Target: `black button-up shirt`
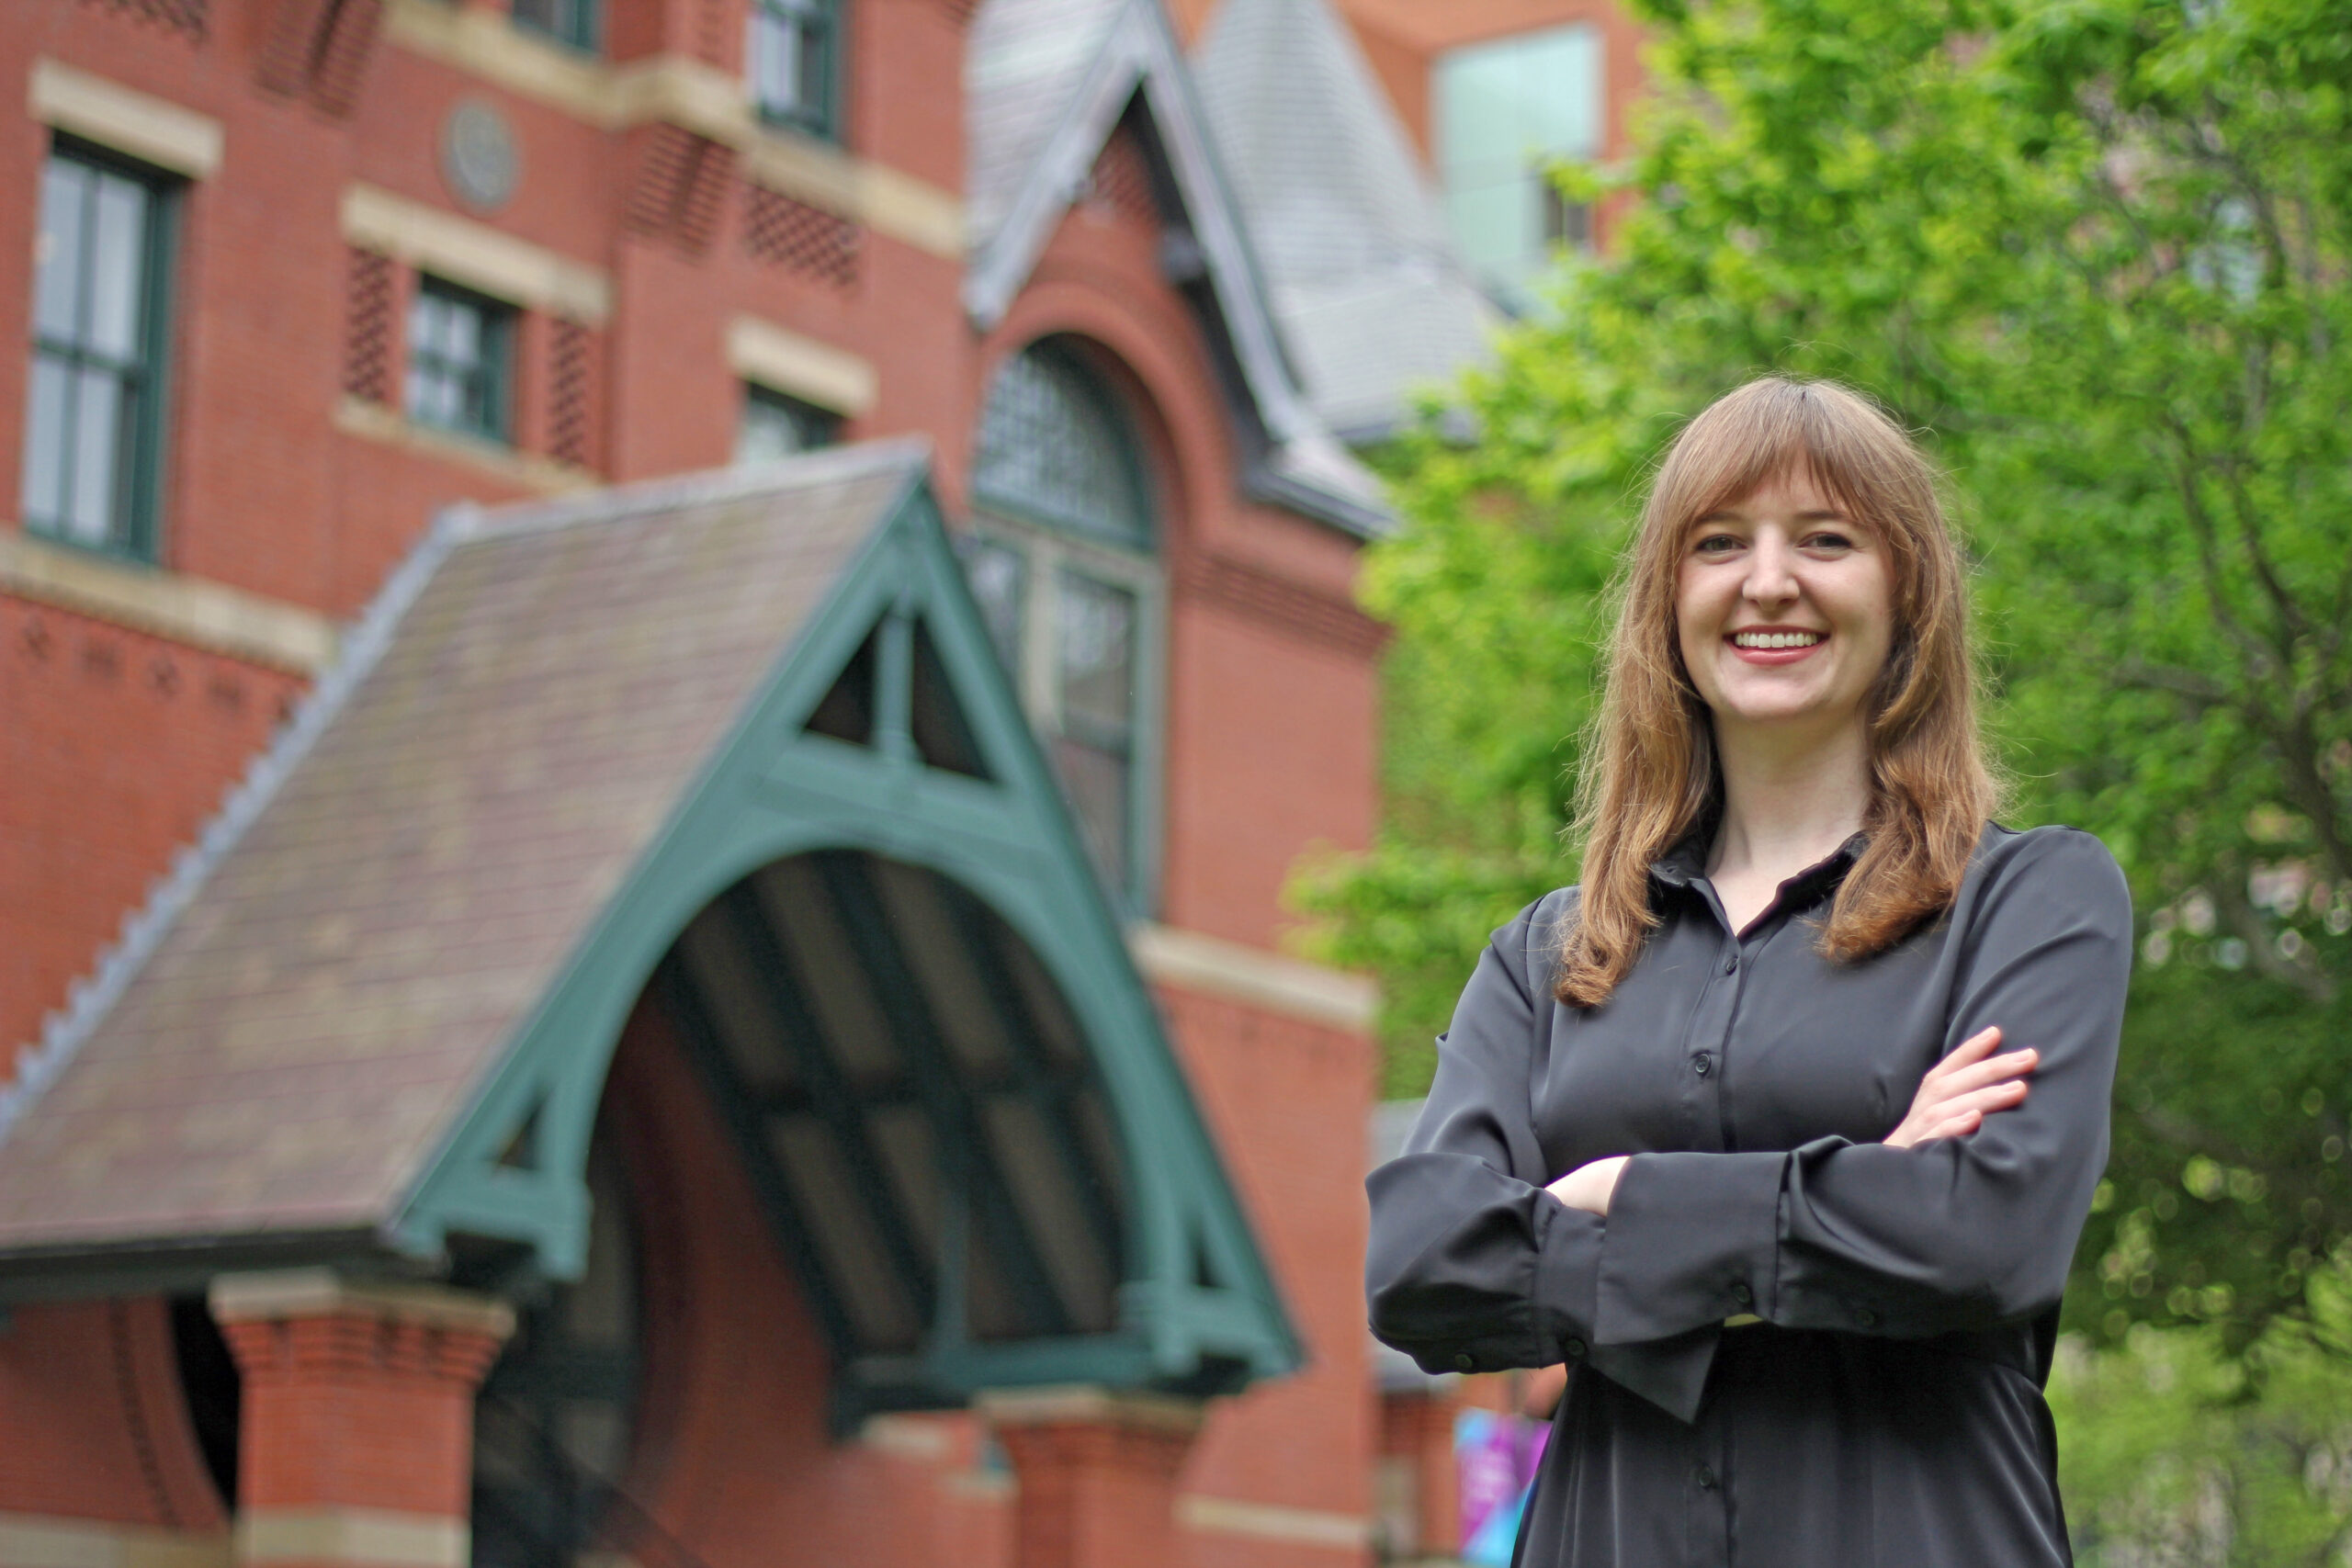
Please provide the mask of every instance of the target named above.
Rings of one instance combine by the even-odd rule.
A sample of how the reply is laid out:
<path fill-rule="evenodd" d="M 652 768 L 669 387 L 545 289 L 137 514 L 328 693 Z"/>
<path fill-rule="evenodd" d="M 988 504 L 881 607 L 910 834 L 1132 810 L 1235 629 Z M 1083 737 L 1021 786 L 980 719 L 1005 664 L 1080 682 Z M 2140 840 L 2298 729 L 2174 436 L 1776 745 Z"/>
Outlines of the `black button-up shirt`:
<path fill-rule="evenodd" d="M 2069 1260 L 2107 1154 L 2109 1103 L 2131 953 L 2130 896 L 2105 847 L 2080 831 L 1988 828 L 1951 909 L 1893 949 L 1859 964 L 1834 964 L 1815 950 L 1817 922 L 1860 843 L 1783 884 L 1770 908 L 1736 934 L 1688 848 L 1653 867 L 1657 927 L 1630 974 L 1600 1009 L 1564 1007 L 1550 996 L 1560 931 L 1576 890 L 1550 894 L 1494 935 L 1442 1040 L 1434 1088 L 1403 1156 L 1374 1172 L 1367 1285 L 1374 1332 L 1433 1371 L 1570 1364 L 1571 1375 L 1522 1530 L 1521 1564 L 1635 1568 L 2030 1568 L 2069 1562 L 2044 1384 Z M 1967 1135 L 1905 1149 L 1884 1146 L 1928 1066 L 1991 1024 L 2041 1055 L 2028 1099 Z M 1605 1218 L 1568 1209 L 1541 1189 L 1571 1168 L 1611 1155 L 1630 1155 Z"/>

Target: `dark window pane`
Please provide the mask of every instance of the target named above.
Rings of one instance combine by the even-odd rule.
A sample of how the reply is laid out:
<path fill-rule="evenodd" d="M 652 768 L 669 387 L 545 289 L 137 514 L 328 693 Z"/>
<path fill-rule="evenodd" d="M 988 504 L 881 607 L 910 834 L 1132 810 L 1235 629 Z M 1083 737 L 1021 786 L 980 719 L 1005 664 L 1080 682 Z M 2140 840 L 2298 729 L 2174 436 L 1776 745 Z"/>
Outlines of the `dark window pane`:
<path fill-rule="evenodd" d="M 83 279 L 83 235 L 91 171 L 78 164 L 52 157 L 44 170 L 37 254 L 36 322 L 41 338 L 60 344 L 73 343 L 78 335 L 78 307 Z"/>
<path fill-rule="evenodd" d="M 747 385 L 736 455 L 738 463 L 770 460 L 831 446 L 838 439 L 840 419 L 829 412 L 755 385 Z"/>
<path fill-rule="evenodd" d="M 507 364 L 512 309 L 432 278 L 424 278 L 412 305 L 405 406 L 410 417 L 421 423 L 497 440 L 506 439 Z"/>

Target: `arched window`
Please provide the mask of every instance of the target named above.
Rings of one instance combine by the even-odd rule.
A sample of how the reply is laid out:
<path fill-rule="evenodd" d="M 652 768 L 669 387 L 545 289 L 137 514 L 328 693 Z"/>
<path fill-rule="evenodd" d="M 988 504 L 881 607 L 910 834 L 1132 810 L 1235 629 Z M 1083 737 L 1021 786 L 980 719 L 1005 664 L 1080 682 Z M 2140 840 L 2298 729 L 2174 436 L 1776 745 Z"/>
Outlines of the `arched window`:
<path fill-rule="evenodd" d="M 1124 405 L 1090 366 L 1081 344 L 1047 338 L 1004 360 L 991 380 L 980 423 L 973 472 L 974 525 L 967 548 L 967 571 L 1001 656 L 1046 746 L 1104 884 L 1131 913 L 1148 913 L 1153 897 L 1158 789 L 1158 654 L 1162 599 L 1156 525 L 1141 449 Z"/>

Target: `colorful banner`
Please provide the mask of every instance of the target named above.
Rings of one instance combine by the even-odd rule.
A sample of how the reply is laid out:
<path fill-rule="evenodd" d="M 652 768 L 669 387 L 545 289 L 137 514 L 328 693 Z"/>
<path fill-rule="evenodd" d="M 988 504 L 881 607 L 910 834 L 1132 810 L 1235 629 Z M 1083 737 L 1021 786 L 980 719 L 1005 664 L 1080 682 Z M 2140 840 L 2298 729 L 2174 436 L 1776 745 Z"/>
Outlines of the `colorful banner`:
<path fill-rule="evenodd" d="M 1461 1521 L 1462 1560 L 1475 1568 L 1509 1568 L 1522 1514 L 1550 1429 L 1549 1423 L 1471 1408 L 1457 1414 L 1454 1437 Z"/>

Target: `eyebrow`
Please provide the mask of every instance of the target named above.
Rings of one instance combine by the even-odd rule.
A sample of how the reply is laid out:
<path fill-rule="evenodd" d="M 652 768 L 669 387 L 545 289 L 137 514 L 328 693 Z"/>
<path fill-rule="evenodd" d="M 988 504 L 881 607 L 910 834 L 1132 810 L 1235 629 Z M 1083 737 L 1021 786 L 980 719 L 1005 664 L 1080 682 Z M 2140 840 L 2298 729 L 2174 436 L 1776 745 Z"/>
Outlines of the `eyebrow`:
<path fill-rule="evenodd" d="M 1834 508 L 1809 509 L 1795 514 L 1795 520 L 1802 523 L 1834 522 L 1852 525 L 1854 520 L 1841 510 Z M 1690 525 L 1692 530 L 1711 524 L 1740 516 L 1732 508 L 1719 508 L 1693 519 Z"/>

